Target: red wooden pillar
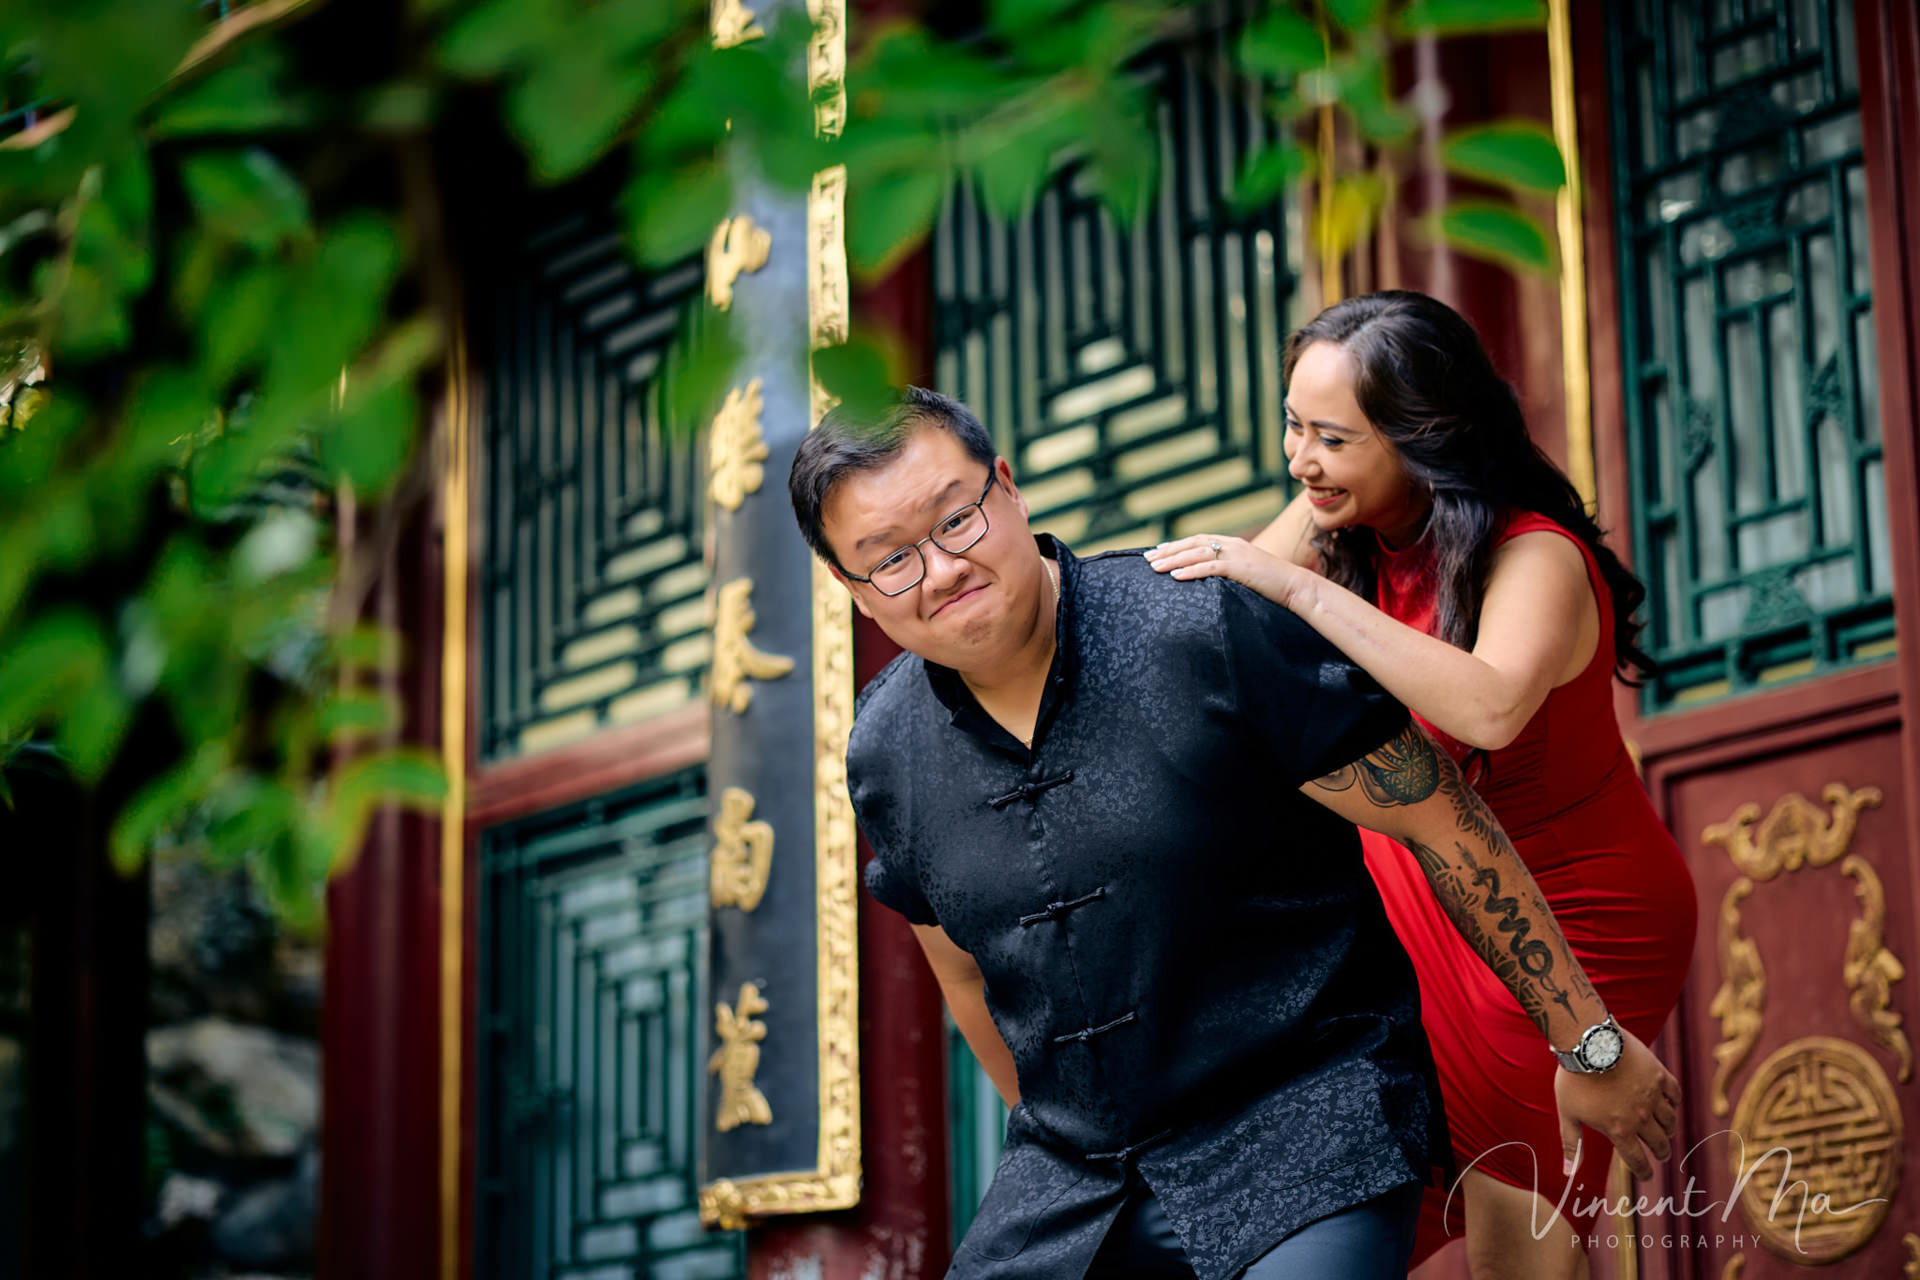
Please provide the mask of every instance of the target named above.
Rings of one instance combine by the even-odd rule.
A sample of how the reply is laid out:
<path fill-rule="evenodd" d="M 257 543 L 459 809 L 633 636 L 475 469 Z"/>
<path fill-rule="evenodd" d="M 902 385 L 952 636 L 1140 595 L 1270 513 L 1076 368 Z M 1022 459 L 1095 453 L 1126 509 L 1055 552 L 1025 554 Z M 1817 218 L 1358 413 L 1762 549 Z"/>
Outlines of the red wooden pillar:
<path fill-rule="evenodd" d="M 438 1274 L 440 1013 L 438 821 L 387 810 L 377 816 L 355 861 L 329 888 L 323 1015 L 321 1197 L 317 1273 L 324 1280 L 428 1280 Z M 387 681 L 385 692 L 405 709 L 398 740 L 433 748 L 440 736 L 441 564 L 433 511 L 418 514 L 377 578 L 367 620 L 404 639 L 401 670 Z"/>

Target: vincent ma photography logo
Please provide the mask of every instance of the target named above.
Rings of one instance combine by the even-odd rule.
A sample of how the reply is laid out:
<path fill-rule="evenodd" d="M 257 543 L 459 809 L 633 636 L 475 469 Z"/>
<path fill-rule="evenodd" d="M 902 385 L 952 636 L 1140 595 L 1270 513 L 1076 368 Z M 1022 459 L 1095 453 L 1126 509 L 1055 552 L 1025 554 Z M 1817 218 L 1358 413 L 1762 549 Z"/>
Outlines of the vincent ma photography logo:
<path fill-rule="evenodd" d="M 1563 1219 L 1616 1224 L 1576 1236 L 1576 1243 L 1588 1249 L 1637 1243 L 1642 1249 L 1736 1249 L 1760 1244 L 1810 1265 L 1833 1261 L 1869 1238 L 1887 1214 L 1889 1194 L 1860 1195 L 1889 1180 L 1898 1152 L 1815 1153 L 1811 1162 L 1784 1142 L 1756 1150 L 1735 1129 L 1722 1129 L 1698 1141 L 1674 1162 L 1675 1177 L 1685 1174 L 1684 1186 L 1660 1196 L 1574 1196 L 1571 1180 L 1543 1222 L 1537 1213 L 1530 1227 L 1535 1239 L 1543 1239 Z M 1728 1145 L 1730 1186 L 1715 1195 L 1689 1166 L 1706 1145 L 1724 1137 Z M 1467 1172 L 1505 1147 L 1533 1148 L 1515 1141 L 1488 1149 L 1462 1169 L 1448 1195 L 1447 1214 Z M 1637 1234 L 1618 1230 L 1621 1222 L 1659 1222 L 1662 1231 Z M 1544 1201 L 1536 1174 L 1533 1190 Z"/>

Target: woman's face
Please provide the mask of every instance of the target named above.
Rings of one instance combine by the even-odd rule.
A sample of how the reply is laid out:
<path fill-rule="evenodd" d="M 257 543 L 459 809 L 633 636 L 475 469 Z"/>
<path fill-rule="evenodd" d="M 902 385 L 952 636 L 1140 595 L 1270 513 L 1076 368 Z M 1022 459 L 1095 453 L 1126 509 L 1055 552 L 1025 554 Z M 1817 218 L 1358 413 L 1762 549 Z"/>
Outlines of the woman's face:
<path fill-rule="evenodd" d="M 1416 534 L 1427 514 L 1428 502 L 1408 473 L 1399 455 L 1366 417 L 1354 398 L 1352 361 L 1344 349 L 1330 342 L 1315 342 L 1303 352 L 1296 363 L 1287 392 L 1285 446 L 1291 476 L 1305 484 L 1314 523 L 1322 531 L 1351 526 L 1371 527 L 1390 544 L 1403 545 Z"/>

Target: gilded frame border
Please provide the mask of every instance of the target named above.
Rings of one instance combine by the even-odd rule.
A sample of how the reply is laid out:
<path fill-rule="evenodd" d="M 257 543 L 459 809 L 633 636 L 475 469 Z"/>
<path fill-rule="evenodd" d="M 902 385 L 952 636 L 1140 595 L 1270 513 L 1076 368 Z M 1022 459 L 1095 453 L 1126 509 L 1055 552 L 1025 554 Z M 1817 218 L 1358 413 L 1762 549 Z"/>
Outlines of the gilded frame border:
<path fill-rule="evenodd" d="M 858 1032 L 857 835 L 846 778 L 845 757 L 854 704 L 852 608 L 850 598 L 818 559 L 813 559 L 811 585 L 819 1096 L 817 1167 L 733 1181 L 724 1178 L 700 1187 L 701 1218 L 711 1226 L 739 1229 L 768 1216 L 845 1209 L 858 1204 L 862 1179 Z M 817 173 L 807 202 L 807 262 L 809 329 L 813 348 L 845 341 L 850 323 L 848 270 L 845 249 L 845 171 L 837 168 Z M 842 84 L 845 60 L 845 0 L 807 0 L 816 31 L 808 49 L 810 87 Z M 843 92 L 816 99 L 816 125 L 824 134 L 838 134 L 844 115 Z M 832 402 L 815 377 L 810 378 L 810 427 L 816 426 Z"/>

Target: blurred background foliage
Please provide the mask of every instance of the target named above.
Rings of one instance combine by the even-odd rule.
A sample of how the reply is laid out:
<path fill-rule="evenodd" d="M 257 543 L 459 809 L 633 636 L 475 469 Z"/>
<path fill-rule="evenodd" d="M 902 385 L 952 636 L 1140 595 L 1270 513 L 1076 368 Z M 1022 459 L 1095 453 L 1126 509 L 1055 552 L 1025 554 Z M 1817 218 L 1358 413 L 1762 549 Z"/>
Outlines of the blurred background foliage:
<path fill-rule="evenodd" d="M 87 788 L 113 858 L 125 868 L 166 847 L 225 866 L 247 863 L 290 921 L 316 919 L 320 888 L 356 849 L 377 805 L 437 806 L 446 786 L 433 754 L 400 745 L 392 679 L 405 645 L 362 623 L 380 555 L 431 494 L 437 456 L 422 438 L 457 304 L 434 266 L 445 224 L 488 211 L 435 206 L 430 173 L 450 134 L 482 119 L 517 145 L 536 183 L 617 169 L 634 253 L 644 264 L 669 264 L 701 250 L 744 180 L 801 193 L 819 168 L 848 167 L 848 249 L 856 273 L 884 273 L 925 236 L 953 182 L 970 178 L 995 212 L 1017 214 L 1063 163 L 1075 163 L 1122 224 L 1141 211 L 1157 180 L 1150 89 L 1133 71 L 1142 52 L 1233 24 L 1237 64 L 1219 71 L 1253 87 L 1291 141 L 1253 154 L 1238 177 L 1238 199 L 1263 204 L 1301 180 L 1314 183 L 1310 245 L 1320 256 L 1345 253 L 1367 234 L 1389 192 L 1376 169 L 1342 170 L 1329 149 L 1337 134 L 1375 154 L 1410 149 L 1436 102 L 1414 102 L 1393 84 L 1394 53 L 1413 37 L 1541 26 L 1541 0 L 1276 0 L 1247 15 L 1178 0 L 991 0 L 962 18 L 951 5 L 853 23 L 843 131 L 823 137 L 806 98 L 806 13 L 790 7 L 765 20 L 695 0 L 422 0 L 367 9 L 365 54 L 347 65 L 304 47 L 301 27 L 327 0 L 71 0 L 58 6 L 8 4 L 0 18 L 0 805 L 33 772 L 65 772 Z M 1466 250 L 1526 269 L 1552 269 L 1551 239 L 1527 206 L 1566 181 L 1559 153 L 1539 122 L 1514 120 L 1451 133 L 1441 155 L 1487 194 L 1433 214 L 1429 230 Z M 696 431 L 719 400 L 737 351 L 717 312 L 688 316 L 678 354 L 681 426 Z M 816 355 L 816 371 L 841 396 L 870 396 L 888 373 L 883 340 L 858 336 L 848 348 Z M 716 49 L 715 21 L 747 37 Z"/>

